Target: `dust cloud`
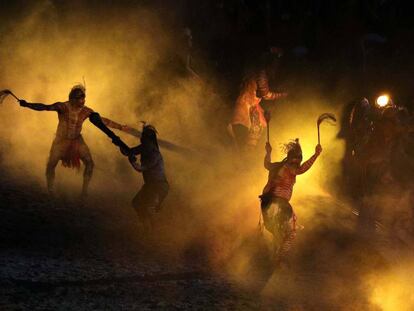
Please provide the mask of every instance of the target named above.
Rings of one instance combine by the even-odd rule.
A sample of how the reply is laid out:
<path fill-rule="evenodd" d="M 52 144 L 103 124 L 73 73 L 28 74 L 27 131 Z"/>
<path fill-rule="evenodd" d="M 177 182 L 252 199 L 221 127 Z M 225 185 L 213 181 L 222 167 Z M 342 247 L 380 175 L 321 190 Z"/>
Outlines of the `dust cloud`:
<path fill-rule="evenodd" d="M 0 34 L 0 84 L 2 89 L 9 88 L 18 96 L 30 102 L 52 103 L 66 100 L 71 87 L 86 80 L 86 105 L 107 118 L 140 129 L 140 121 L 147 121 L 157 128 L 160 138 L 192 149 L 192 154 L 181 154 L 162 149 L 171 190 L 164 207 L 166 216 L 160 222 L 169 223 L 168 234 L 174 242 L 174 251 L 183 253 L 196 245 L 202 245 L 207 262 L 214 268 L 222 267 L 223 262 L 230 262 L 229 274 L 239 280 L 244 279 L 249 268 L 250 248 L 239 247 L 256 231 L 260 213 L 258 197 L 267 179 L 267 173 L 263 167 L 264 141 L 253 156 L 245 158 L 236 152 L 226 131 L 231 105 L 212 91 L 212 86 L 191 78 L 185 71 L 185 43 L 181 30 L 171 26 L 161 13 L 149 7 L 131 9 L 127 7 L 96 8 L 96 14 L 81 1 L 73 1 L 63 16 L 52 1 L 37 1 L 26 7 L 24 11 L 5 19 Z M 338 128 L 322 123 L 321 130 L 322 154 L 307 173 L 297 178 L 292 203 L 300 223 L 316 232 L 298 241 L 299 253 L 307 250 L 306 241 L 318 244 L 324 237 L 319 233 L 338 226 L 336 213 L 341 213 L 347 204 L 336 201 L 336 179 L 341 173 L 341 162 L 344 147 L 342 142 L 336 139 Z M 0 106 L 0 147 L 3 167 L 10 173 L 23 179 L 33 179 L 40 184 L 45 184 L 45 164 L 57 125 L 57 115 L 53 112 L 37 112 L 20 107 L 11 97 Z M 323 112 L 334 112 L 340 120 L 341 102 L 329 103 L 320 90 L 304 86 L 304 90 L 293 98 L 271 106 L 272 116 L 270 135 L 273 148 L 272 161 L 282 160 L 285 156 L 280 150 L 280 145 L 299 137 L 305 160 L 311 156 L 317 143 L 316 119 Z M 103 134 L 86 120 L 83 127 L 83 135 L 92 152 L 96 167 L 91 185 L 91 196 L 106 198 L 109 192 L 113 203 L 121 212 L 129 209 L 128 203 L 142 184 L 140 176 L 130 167 L 128 162 Z M 365 296 L 372 304 L 381 306 L 382 310 L 403 310 L 396 307 L 388 309 L 389 302 L 380 297 L 388 293 L 388 274 L 378 278 L 371 277 L 358 283 L 368 287 L 375 283 L 375 288 Z M 81 188 L 81 175 L 58 165 L 56 178 L 57 186 L 61 192 L 75 192 Z M 117 132 L 130 145 L 139 144 L 138 138 Z M 398 299 L 409 291 L 403 290 L 388 299 Z M 214 73 L 205 72 L 209 81 L 214 81 Z M 329 217 L 317 220 L 321 212 L 328 213 Z M 340 250 L 332 240 L 329 249 Z M 324 258 L 333 258 L 335 254 L 328 251 Z M 273 288 L 270 280 L 266 288 Z M 337 279 L 337 288 L 342 286 Z M 323 228 L 321 232 L 315 222 Z"/>

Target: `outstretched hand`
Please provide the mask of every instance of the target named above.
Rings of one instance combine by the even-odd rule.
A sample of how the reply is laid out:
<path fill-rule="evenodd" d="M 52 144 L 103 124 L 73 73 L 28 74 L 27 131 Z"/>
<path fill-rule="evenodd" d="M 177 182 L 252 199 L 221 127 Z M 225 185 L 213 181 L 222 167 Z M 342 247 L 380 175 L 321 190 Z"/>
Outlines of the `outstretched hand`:
<path fill-rule="evenodd" d="M 265 146 L 266 153 L 271 153 L 272 151 L 272 147 L 268 141 Z"/>
<path fill-rule="evenodd" d="M 139 172 L 142 172 L 143 170 L 142 166 L 137 163 L 137 160 L 135 155 L 131 154 L 128 157 L 129 161 L 135 170 Z"/>
<path fill-rule="evenodd" d="M 317 146 L 316 144 L 315 151 L 316 156 L 317 155 L 321 154 L 322 150 L 322 147 L 319 143 Z"/>

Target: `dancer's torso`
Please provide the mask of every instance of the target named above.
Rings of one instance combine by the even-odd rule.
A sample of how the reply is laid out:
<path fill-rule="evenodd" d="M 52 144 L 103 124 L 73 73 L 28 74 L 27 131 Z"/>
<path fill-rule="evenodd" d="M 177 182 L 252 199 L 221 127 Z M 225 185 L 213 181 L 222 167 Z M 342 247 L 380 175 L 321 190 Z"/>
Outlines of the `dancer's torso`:
<path fill-rule="evenodd" d="M 56 134 L 56 138 L 61 139 L 76 139 L 80 137 L 84 120 L 89 117 L 93 110 L 85 106 L 79 107 L 73 105 L 68 102 L 63 103 L 59 103 L 59 108 L 58 115 L 59 121 Z"/>

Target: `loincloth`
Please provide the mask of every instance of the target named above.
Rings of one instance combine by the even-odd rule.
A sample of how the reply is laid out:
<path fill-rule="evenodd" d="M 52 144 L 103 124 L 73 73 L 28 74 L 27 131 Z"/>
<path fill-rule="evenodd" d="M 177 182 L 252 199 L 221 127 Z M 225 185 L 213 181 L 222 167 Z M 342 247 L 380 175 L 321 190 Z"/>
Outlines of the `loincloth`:
<path fill-rule="evenodd" d="M 62 166 L 72 168 L 76 169 L 80 169 L 80 147 L 81 142 L 80 144 L 79 138 L 75 140 L 70 140 L 65 152 L 61 160 L 62 160 Z"/>
<path fill-rule="evenodd" d="M 283 235 L 287 233 L 287 231 L 296 231 L 296 216 L 294 212 L 292 207 L 288 201 L 282 198 L 272 196 L 268 194 L 261 196 L 261 206 L 264 224 L 266 229 L 273 234 L 278 233 Z"/>
<path fill-rule="evenodd" d="M 82 138 L 83 137 L 79 137 L 75 139 L 55 139 L 52 146 L 51 155 L 53 157 L 58 157 L 62 162 L 62 166 L 75 169 L 80 169 L 81 163 L 81 147 L 85 144 Z"/>

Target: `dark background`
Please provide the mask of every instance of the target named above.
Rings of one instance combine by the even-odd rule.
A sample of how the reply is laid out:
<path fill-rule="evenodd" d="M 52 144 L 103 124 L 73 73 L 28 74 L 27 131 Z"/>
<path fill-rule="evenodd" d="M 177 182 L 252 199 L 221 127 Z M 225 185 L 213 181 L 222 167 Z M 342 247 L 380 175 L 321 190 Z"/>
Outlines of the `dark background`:
<path fill-rule="evenodd" d="M 71 192 L 63 195 L 58 210 L 51 207 L 39 181 L 10 174 L 0 166 L 0 237 L 0 310 L 140 310 L 147 309 L 170 310 L 244 310 L 264 310 L 255 291 L 239 291 L 240 283 L 232 284 L 207 269 L 206 254 L 226 253 L 225 245 L 233 245 L 232 235 L 241 235 L 235 227 L 208 228 L 203 216 L 228 207 L 220 201 L 208 200 L 215 207 L 208 209 L 201 205 L 187 206 L 187 198 L 172 190 L 170 197 L 171 202 L 162 215 L 160 235 L 154 240 L 142 238 L 133 210 L 121 206 L 129 206 L 130 197 L 124 194 L 100 193 L 85 210 L 74 208 L 77 203 Z M 218 1 L 108 1 L 51 1 L 61 22 L 58 27 L 67 27 L 72 15 L 99 23 L 111 23 L 104 18 L 110 13 L 118 17 L 128 10 L 146 10 L 156 15 L 177 41 L 177 50 L 162 51 L 163 57 L 141 87 L 144 94 L 156 94 L 141 109 L 153 110 L 162 100 L 162 92 L 177 81 L 177 76 L 188 76 L 182 51 L 191 52 L 194 70 L 228 108 L 232 107 L 244 76 L 271 46 L 280 47 L 285 51 L 274 87 L 288 91 L 292 104 L 296 96 L 314 94 L 327 99 L 337 108 L 361 96 L 371 98 L 383 91 L 390 91 L 395 103 L 413 108 L 413 93 L 411 84 L 413 41 L 413 24 L 408 1 L 254 1 L 250 0 Z M 387 274 L 389 267 L 401 267 L 401 262 L 393 263 L 402 257 L 396 247 L 413 245 L 411 214 L 399 218 L 409 230 L 403 235 L 410 244 L 406 244 L 394 238 L 375 245 L 352 231 L 356 218 L 351 208 L 345 208 L 335 199 L 312 197 L 301 203 L 318 212 L 305 227 L 293 275 L 298 284 L 283 294 L 286 283 L 277 281 L 271 294 L 271 305 L 281 311 L 285 301 L 302 304 L 304 310 L 379 310 L 371 307 L 370 288 L 366 289 L 366 276 Z M 30 14 L 36 1 L 0 1 L 0 37 Z M 239 255 L 254 253 L 258 244 L 256 235 L 245 242 L 227 264 L 237 263 Z M 251 268 L 240 274 L 246 283 L 256 278 L 254 260 Z M 193 40 L 191 50 L 184 34 L 185 27 L 191 29 Z M 178 228 L 180 238 L 175 241 L 170 228 Z M 218 175 L 216 187 L 227 182 Z M 22 83 L 30 83 L 26 78 L 23 70 L 21 76 Z M 1 46 L 8 53 L 12 55 L 13 49 Z M 115 86 L 114 93 L 122 91 L 122 86 Z M 224 129 L 223 117 L 216 121 Z M 217 155 L 210 152 L 209 156 L 214 162 Z M 411 268 L 400 275 L 411 275 Z M 6 70 L 0 66 L 0 78 Z M 406 286 L 407 292 L 412 293 L 411 287 Z M 282 129 L 286 123 L 276 125 Z M 388 279 L 378 280 L 388 284 Z M 200 271 L 207 273 L 200 278 Z"/>
<path fill-rule="evenodd" d="M 346 88 L 350 100 L 363 96 L 372 97 L 383 91 L 391 92 L 395 103 L 411 107 L 413 98 L 410 80 L 413 67 L 412 55 L 413 49 L 413 24 L 409 1 L 389 1 L 385 0 L 357 1 L 304 0 L 300 1 L 267 0 L 195 1 L 188 0 L 166 1 L 56 1 L 52 1 L 57 9 L 59 17 L 63 19 L 82 10 L 85 16 L 96 16 L 109 9 L 116 15 L 118 9 L 148 9 L 160 16 L 163 22 L 177 34 L 179 44 L 186 44 L 183 30 L 187 28 L 191 29 L 193 41 L 192 46 L 193 68 L 205 80 L 212 84 L 220 86 L 218 93 L 230 103 L 237 97 L 238 86 L 245 72 L 272 46 L 283 48 L 285 52 L 277 84 L 283 86 L 283 81 L 292 77 L 301 83 L 315 83 L 320 85 L 326 96 Z M 31 1 L 0 1 L 0 9 L 3 22 L 28 13 Z M 0 33 L 6 30 L 7 21 L 0 28 Z M 296 89 L 287 89 L 292 94 Z M 175 51 L 171 51 L 171 60 Z"/>

